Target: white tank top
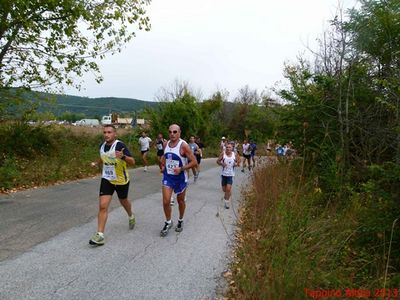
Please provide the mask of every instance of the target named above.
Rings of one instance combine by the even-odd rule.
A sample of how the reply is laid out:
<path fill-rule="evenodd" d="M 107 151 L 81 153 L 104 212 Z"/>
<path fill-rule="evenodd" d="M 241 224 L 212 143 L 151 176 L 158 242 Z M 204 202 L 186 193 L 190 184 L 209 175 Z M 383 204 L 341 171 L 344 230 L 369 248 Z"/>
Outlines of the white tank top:
<path fill-rule="evenodd" d="M 165 170 L 167 175 L 169 175 L 176 176 L 173 171 L 174 168 L 179 167 L 185 166 L 188 162 L 187 163 L 187 158 L 181 155 L 180 151 L 182 143 L 186 143 L 184 140 L 180 139 L 178 143 L 175 147 L 172 148 L 168 145 L 170 145 L 170 141 L 168 141 L 164 151 L 165 163 Z M 184 174 L 185 182 L 187 181 L 187 172 L 181 172 Z"/>
<path fill-rule="evenodd" d="M 235 154 L 233 151 L 230 157 L 226 155 L 225 151 L 224 153 L 222 162 L 226 164 L 225 168 L 223 165 L 221 175 L 226 176 L 234 176 L 235 174 L 234 170 L 235 166 Z"/>
<path fill-rule="evenodd" d="M 248 155 L 252 154 L 251 153 L 250 144 L 246 143 L 248 144 L 243 144 L 243 154 Z"/>

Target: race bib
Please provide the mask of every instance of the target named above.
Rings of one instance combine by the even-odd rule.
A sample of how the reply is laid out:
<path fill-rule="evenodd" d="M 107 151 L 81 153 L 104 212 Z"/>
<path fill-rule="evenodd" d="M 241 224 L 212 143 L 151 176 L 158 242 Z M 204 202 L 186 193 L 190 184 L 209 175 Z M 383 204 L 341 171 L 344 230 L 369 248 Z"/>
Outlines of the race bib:
<path fill-rule="evenodd" d="M 115 168 L 115 166 L 113 165 L 103 165 L 103 172 L 102 177 L 110 181 L 113 181 L 117 179 Z"/>
<path fill-rule="evenodd" d="M 160 143 L 158 144 L 157 145 L 157 149 L 159 150 L 163 150 L 163 145 L 164 144 Z"/>
<path fill-rule="evenodd" d="M 175 175 L 174 170 L 174 169 L 179 167 L 179 162 L 178 160 L 166 159 L 166 166 L 167 174 L 171 175 Z"/>

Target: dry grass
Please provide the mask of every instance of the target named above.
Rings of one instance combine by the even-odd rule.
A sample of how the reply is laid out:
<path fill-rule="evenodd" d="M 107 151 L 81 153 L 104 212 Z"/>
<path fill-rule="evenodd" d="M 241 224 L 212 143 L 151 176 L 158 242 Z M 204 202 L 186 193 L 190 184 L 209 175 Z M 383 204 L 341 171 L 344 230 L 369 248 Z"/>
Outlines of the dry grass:
<path fill-rule="evenodd" d="M 303 289 L 343 289 L 353 286 L 355 273 L 359 272 L 360 265 L 365 264 L 351 245 L 357 230 L 358 223 L 356 219 L 355 209 L 340 210 L 332 205 L 322 205 L 320 190 L 311 188 L 304 184 L 298 184 L 299 174 L 288 164 L 274 163 L 257 169 L 252 179 L 253 188 L 245 192 L 243 205 L 240 220 L 240 231 L 237 236 L 237 246 L 235 250 L 235 258 L 227 277 L 231 285 L 227 297 L 231 299 L 309 299 Z"/>
<path fill-rule="evenodd" d="M 67 129 L 70 130 L 73 134 L 78 135 L 84 134 L 93 136 L 97 135 L 101 135 L 103 131 L 103 127 L 101 126 L 94 127 L 86 126 L 81 126 L 65 125 L 61 125 L 59 126 Z M 132 130 L 133 129 L 123 128 L 117 128 L 117 135 L 119 136 L 123 136 L 129 134 Z"/>

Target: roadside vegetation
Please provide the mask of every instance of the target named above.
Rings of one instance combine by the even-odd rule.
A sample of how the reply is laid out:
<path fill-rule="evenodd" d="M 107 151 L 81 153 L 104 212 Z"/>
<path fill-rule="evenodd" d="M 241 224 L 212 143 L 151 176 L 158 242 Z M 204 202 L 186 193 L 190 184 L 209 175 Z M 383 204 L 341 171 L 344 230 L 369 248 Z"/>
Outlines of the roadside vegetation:
<path fill-rule="evenodd" d="M 99 154 L 99 146 L 103 140 L 101 127 L 94 128 L 88 127 L 60 126 L 56 125 L 46 126 L 32 126 L 22 121 L 0 124 L 0 138 L 2 142 L 0 146 L 0 191 L 6 192 L 22 188 L 29 188 L 51 184 L 59 182 L 78 179 L 99 174 L 100 170 L 90 166 L 90 162 L 98 160 Z M 136 160 L 136 166 L 141 166 L 142 162 L 137 142 L 140 132 L 126 129 L 117 129 L 118 137 L 125 142 Z M 156 164 L 155 152 L 151 151 L 149 158 L 150 163 Z"/>
<path fill-rule="evenodd" d="M 292 162 L 264 166 L 255 172 L 250 190 L 245 193 L 237 245 L 231 271 L 226 274 L 232 284 L 227 297 L 233 299 L 350 299 L 358 297 L 369 298 L 398 298 L 400 282 L 400 137 L 399 91 L 400 81 L 400 1 L 361 1 L 361 6 L 349 12 L 347 20 L 339 16 L 332 21 L 331 28 L 324 36 L 312 62 L 302 59 L 295 64 L 286 66 L 285 73 L 290 83 L 289 89 L 279 91 L 287 103 L 279 113 L 278 137 L 293 141 L 300 157 Z"/>

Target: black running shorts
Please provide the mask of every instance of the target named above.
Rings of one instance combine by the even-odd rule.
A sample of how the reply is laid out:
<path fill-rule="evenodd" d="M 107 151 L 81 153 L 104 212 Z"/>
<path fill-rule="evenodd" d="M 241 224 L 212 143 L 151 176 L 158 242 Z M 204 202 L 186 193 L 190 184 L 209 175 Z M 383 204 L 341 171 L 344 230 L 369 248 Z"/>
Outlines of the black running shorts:
<path fill-rule="evenodd" d="M 201 162 L 202 157 L 200 155 L 196 155 L 196 159 L 198 164 L 202 163 Z"/>
<path fill-rule="evenodd" d="M 111 183 L 107 180 L 103 178 L 101 180 L 100 191 L 99 195 L 101 196 L 106 195 L 113 195 L 114 191 L 116 191 L 119 199 L 125 199 L 128 197 L 129 185 L 129 181 L 127 184 L 123 185 L 116 185 Z"/>

